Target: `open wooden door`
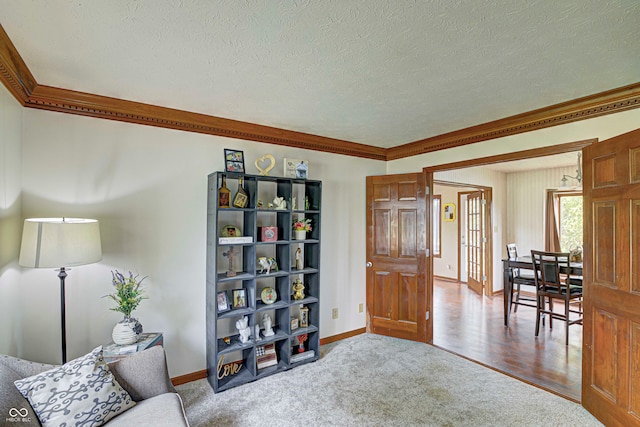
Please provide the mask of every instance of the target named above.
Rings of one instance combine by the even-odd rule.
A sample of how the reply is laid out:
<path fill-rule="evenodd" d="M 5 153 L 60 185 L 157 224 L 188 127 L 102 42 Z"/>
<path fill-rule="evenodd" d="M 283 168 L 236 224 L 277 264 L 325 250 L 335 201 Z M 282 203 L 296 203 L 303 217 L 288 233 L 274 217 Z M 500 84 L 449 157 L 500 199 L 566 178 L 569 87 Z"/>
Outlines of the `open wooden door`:
<path fill-rule="evenodd" d="M 606 425 L 640 426 L 640 129 L 590 146 L 583 149 L 584 178 L 583 183 L 584 211 L 584 288 L 582 405 Z"/>
<path fill-rule="evenodd" d="M 367 212 L 367 331 L 372 333 L 423 342 L 430 340 L 431 322 L 427 320 L 427 261 L 426 252 L 428 245 L 428 208 L 431 204 L 430 197 L 425 195 L 426 181 L 424 172 L 408 174 L 367 177 L 366 186 Z"/>
<path fill-rule="evenodd" d="M 485 242 L 484 235 L 484 213 L 483 194 L 480 190 L 469 194 L 467 198 L 466 211 L 467 245 L 467 260 L 468 288 L 481 295 L 483 294 L 484 272 L 484 246 Z"/>

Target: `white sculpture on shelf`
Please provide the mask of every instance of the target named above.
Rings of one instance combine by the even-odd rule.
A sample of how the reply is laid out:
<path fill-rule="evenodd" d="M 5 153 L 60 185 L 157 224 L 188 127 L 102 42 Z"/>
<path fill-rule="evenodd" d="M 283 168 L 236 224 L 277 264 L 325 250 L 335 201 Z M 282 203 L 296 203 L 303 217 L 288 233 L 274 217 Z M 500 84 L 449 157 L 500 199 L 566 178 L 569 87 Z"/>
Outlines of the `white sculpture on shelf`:
<path fill-rule="evenodd" d="M 251 333 L 251 328 L 250 330 L 248 318 L 249 317 L 245 316 L 244 317 L 236 321 L 236 328 L 238 329 L 240 342 L 244 344 L 249 341 Z"/>
<path fill-rule="evenodd" d="M 264 329 L 263 335 L 266 337 L 272 336 L 275 334 L 272 328 L 272 320 L 270 316 L 269 315 L 265 313 L 262 318 Z"/>
<path fill-rule="evenodd" d="M 273 208 L 277 210 L 286 210 L 286 202 L 284 199 L 284 197 L 275 197 L 273 201 Z"/>
<path fill-rule="evenodd" d="M 261 325 L 257 324 L 255 326 L 255 334 L 254 339 L 257 341 L 261 340 L 260 331 L 260 326 Z"/>

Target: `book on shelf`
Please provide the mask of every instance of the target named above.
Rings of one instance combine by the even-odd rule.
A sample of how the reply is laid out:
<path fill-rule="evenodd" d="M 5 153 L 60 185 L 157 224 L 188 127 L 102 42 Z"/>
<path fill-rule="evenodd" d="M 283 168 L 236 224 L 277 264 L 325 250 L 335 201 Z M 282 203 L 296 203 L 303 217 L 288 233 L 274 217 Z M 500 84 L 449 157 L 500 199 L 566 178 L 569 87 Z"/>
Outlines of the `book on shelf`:
<path fill-rule="evenodd" d="M 239 236 L 237 237 L 220 237 L 219 240 L 219 244 L 223 245 L 232 244 L 253 243 L 253 237 L 251 236 Z"/>
<path fill-rule="evenodd" d="M 315 351 L 313 350 L 309 350 L 304 352 L 303 353 L 293 354 L 290 358 L 291 363 L 294 363 L 309 359 L 314 357 L 315 355 Z"/>
<path fill-rule="evenodd" d="M 262 369 L 267 367 L 276 365 L 278 363 L 276 354 L 275 349 L 275 343 L 271 343 L 266 345 L 256 347 L 256 360 L 258 369 Z"/>

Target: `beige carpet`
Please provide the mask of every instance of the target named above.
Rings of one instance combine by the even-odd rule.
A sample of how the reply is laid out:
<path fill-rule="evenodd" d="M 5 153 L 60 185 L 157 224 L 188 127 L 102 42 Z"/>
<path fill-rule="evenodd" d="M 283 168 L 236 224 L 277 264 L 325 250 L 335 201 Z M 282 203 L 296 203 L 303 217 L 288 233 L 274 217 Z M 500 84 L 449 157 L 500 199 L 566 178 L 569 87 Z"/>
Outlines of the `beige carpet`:
<path fill-rule="evenodd" d="M 192 427 L 207 426 L 517 426 L 602 426 L 599 422 L 579 405 L 429 345 L 368 334 L 364 334 L 322 347 L 321 360 L 216 394 L 204 379 L 179 386 L 178 390 L 184 401 L 187 415 Z"/>

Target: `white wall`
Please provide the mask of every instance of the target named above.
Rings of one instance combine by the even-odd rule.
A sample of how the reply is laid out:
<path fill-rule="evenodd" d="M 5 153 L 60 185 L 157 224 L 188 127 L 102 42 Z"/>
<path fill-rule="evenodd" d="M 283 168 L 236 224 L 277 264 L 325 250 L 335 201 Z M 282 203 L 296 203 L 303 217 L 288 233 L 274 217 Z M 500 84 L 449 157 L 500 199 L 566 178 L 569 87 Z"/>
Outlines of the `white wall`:
<path fill-rule="evenodd" d="M 22 333 L 23 319 L 20 307 L 23 296 L 20 286 L 18 260 L 22 224 L 21 205 L 21 158 L 22 124 L 23 120 L 22 107 L 2 85 L 0 91 L 0 352 L 16 354 L 22 349 Z"/>
<path fill-rule="evenodd" d="M 287 157 L 309 159 L 310 178 L 323 180 L 321 275 L 321 338 L 364 327 L 365 315 L 357 312 L 358 305 L 366 300 L 365 263 L 365 176 L 385 174 L 386 167 L 384 162 L 204 135 L 36 110 L 24 110 L 23 213 L 24 217 L 63 216 L 92 217 L 100 220 L 104 259 L 101 263 L 74 268 L 67 277 L 67 329 L 69 358 L 73 358 L 110 339 L 111 329 L 121 316 L 109 309 L 109 300 L 100 298 L 111 291 L 111 269 L 130 270 L 150 277 L 144 282 L 149 296 L 134 313 L 148 331 L 164 331 L 171 376 L 177 376 L 205 369 L 205 277 L 207 174 L 223 169 L 223 148 L 232 148 L 245 151 L 247 173 L 257 173 L 253 161 L 268 152 L 279 160 L 271 175 L 282 175 L 282 158 Z M 22 269 L 21 286 L 30 299 L 21 308 L 26 320 L 22 357 L 53 363 L 59 360 L 58 286 L 54 270 Z M 331 309 L 339 307 L 340 319 L 331 320 Z"/>
<path fill-rule="evenodd" d="M 575 175 L 576 167 L 566 167 L 511 173 L 507 173 L 507 243 L 515 242 L 518 246 L 519 255 L 529 255 L 531 250 L 544 250 L 545 234 L 544 228 L 545 218 L 546 193 L 547 189 L 559 187 L 563 174 Z M 503 245 L 503 252 L 506 257 L 506 249 Z"/>

